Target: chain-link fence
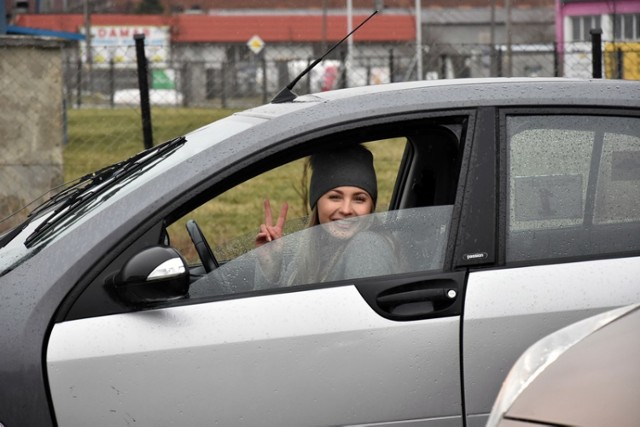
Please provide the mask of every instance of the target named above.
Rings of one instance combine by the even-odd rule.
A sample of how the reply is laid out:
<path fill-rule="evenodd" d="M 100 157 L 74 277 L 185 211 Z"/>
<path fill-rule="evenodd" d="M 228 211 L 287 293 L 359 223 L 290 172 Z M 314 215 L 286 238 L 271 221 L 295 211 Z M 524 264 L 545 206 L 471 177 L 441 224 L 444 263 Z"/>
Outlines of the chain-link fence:
<path fill-rule="evenodd" d="M 285 47 L 272 48 L 271 55 L 257 55 L 248 59 L 233 60 L 202 57 L 195 59 L 177 59 L 160 65 L 149 62 L 150 95 L 152 104 L 159 106 L 225 108 L 245 108 L 267 102 L 316 58 L 309 57 L 294 57 L 295 52 Z M 557 50 L 553 44 L 543 45 L 517 45 L 508 50 L 505 46 L 469 45 L 425 45 L 423 57 L 423 78 L 429 79 L 504 76 L 561 76 Z M 356 52 L 348 59 L 344 51 L 320 63 L 296 85 L 295 92 L 301 94 L 372 84 L 418 80 L 414 46 L 368 49 L 364 55 Z M 112 60 L 89 67 L 75 55 L 65 52 L 65 92 L 68 105 L 73 108 L 100 107 L 114 108 L 125 105 L 137 105 L 139 101 L 137 69 L 132 66 L 123 66 Z M 578 65 L 585 68 L 577 73 L 590 72 L 591 62 Z M 590 57 L 590 49 L 582 53 Z"/>
<path fill-rule="evenodd" d="M 270 56 L 256 55 L 252 58 L 235 60 L 201 57 L 197 59 L 176 59 L 159 65 L 149 61 L 150 100 L 154 106 L 225 108 L 246 108 L 267 102 L 316 58 L 309 57 L 294 57 L 295 51 L 282 47 Z M 581 42 L 559 46 L 554 43 L 504 46 L 436 44 L 425 46 L 422 62 L 423 79 L 439 79 L 506 76 L 511 77 L 593 77 L 592 44 Z M 296 85 L 295 92 L 301 94 L 372 84 L 417 80 L 416 55 L 412 46 L 382 48 L 367 48 L 365 54 L 354 53 L 349 59 L 343 52 L 320 63 Z M 66 101 L 68 108 L 113 108 L 139 105 L 138 70 L 133 66 L 122 66 L 112 59 L 92 66 L 83 63 L 73 51 L 65 50 L 65 87 Z M 604 78 L 639 79 L 640 43 L 603 43 Z"/>
<path fill-rule="evenodd" d="M 22 100 L 20 104 L 34 107 L 59 102 L 40 87 L 37 73 L 52 68 L 60 69 L 59 77 L 47 81 L 63 93 L 60 107 L 45 114 L 33 114 L 37 109 L 10 112 L 5 102 L 3 116 L 11 115 L 10 125 L 20 127 L 37 127 L 40 132 L 50 132 L 55 139 L 60 134 L 64 182 L 111 163 L 144 149 L 140 110 L 139 74 L 135 64 L 118 62 L 118 57 L 87 64 L 78 45 L 66 44 L 59 48 L 60 62 L 39 65 L 36 69 L 28 64 L 33 52 L 24 49 L 22 60 L 15 56 L 12 63 L 2 62 L 2 75 L 20 75 L 26 68 L 33 75 L 31 83 L 18 79 L 3 79 L 3 92 Z M 423 46 L 422 67 L 416 63 L 415 45 L 372 46 L 362 44 L 347 57 L 345 49 L 338 49 L 318 65 L 295 86 L 294 91 L 299 94 L 372 84 L 416 80 L 421 67 L 424 79 L 441 79 L 500 76 L 527 77 L 563 76 L 568 77 L 591 77 L 593 68 L 592 43 L 574 43 L 561 46 L 552 44 L 472 45 L 431 44 Z M 207 54 L 203 50 L 188 54 L 175 52 L 171 61 L 159 63 L 148 57 L 153 141 L 159 143 L 189 131 L 234 111 L 268 102 L 315 58 L 307 52 L 286 46 L 270 46 L 268 51 L 257 54 L 232 54 L 245 46 L 227 49 L 227 55 Z M 606 43 L 602 44 L 603 78 L 640 79 L 640 43 Z M 6 48 L 0 45 L 0 56 L 5 58 Z M 123 45 L 122 52 L 136 47 Z M 1 169 L 10 161 L 4 157 Z M 1 214 L 5 215 L 12 210 L 7 207 Z M 3 188 L 9 182 L 3 175 Z M 33 191 L 23 191 L 31 197 Z M 52 183 L 62 182 L 56 178 Z"/>

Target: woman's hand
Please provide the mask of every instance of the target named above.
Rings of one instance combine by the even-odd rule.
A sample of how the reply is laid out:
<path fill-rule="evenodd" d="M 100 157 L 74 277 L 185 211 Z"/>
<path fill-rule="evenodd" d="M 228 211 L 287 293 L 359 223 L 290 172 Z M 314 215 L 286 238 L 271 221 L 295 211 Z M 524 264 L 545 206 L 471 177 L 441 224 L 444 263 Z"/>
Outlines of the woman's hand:
<path fill-rule="evenodd" d="M 284 203 L 281 208 L 278 218 L 274 225 L 273 220 L 269 198 L 264 200 L 264 223 L 260 224 L 260 229 L 255 239 L 256 247 L 259 247 L 274 240 L 281 238 L 283 235 L 287 212 L 288 212 L 288 204 Z"/>
<path fill-rule="evenodd" d="M 274 225 L 269 199 L 265 199 L 264 204 L 264 223 L 260 225 L 260 229 L 255 239 L 256 249 L 268 243 L 276 241 L 283 236 L 286 217 L 288 209 L 288 204 L 284 203 L 281 208 L 278 218 Z M 278 242 L 257 250 L 257 258 L 262 272 L 264 276 L 269 283 L 273 283 L 277 280 L 281 273 L 282 263 L 282 242 Z"/>

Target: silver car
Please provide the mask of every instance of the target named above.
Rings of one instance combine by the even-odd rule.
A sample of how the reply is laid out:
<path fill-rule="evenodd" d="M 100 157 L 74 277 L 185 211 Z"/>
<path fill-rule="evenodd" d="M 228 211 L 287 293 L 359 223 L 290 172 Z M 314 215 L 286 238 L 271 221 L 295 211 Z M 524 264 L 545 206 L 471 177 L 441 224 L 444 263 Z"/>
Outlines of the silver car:
<path fill-rule="evenodd" d="M 0 421 L 4 426 L 229 425 L 298 426 L 339 425 L 484 426 L 508 369 L 528 346 L 555 330 L 608 309 L 640 301 L 640 83 L 625 81 L 544 79 L 471 79 L 392 84 L 278 98 L 271 103 L 233 115 L 90 175 L 34 210 L 24 223 L 0 236 Z M 377 210 L 370 222 L 396 241 L 397 267 L 383 273 L 257 285 L 254 238 L 261 220 L 262 197 L 270 197 L 275 206 L 294 187 L 301 200 L 292 201 L 285 244 L 294 252 L 318 231 L 304 224 L 306 160 L 314 151 L 364 143 L 374 154 L 379 190 Z M 361 255 L 372 249 L 362 244 Z"/>

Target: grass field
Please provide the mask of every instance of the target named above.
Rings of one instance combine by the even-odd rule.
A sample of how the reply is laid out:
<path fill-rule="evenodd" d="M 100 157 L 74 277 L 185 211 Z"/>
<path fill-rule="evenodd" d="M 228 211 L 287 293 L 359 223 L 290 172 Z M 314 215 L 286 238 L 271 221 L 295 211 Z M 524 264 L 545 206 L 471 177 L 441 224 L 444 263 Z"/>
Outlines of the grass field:
<path fill-rule="evenodd" d="M 137 109 L 70 109 L 67 114 L 67 125 L 68 141 L 64 150 L 64 177 L 66 182 L 118 161 L 123 160 L 144 149 L 140 113 Z M 156 145 L 231 114 L 235 110 L 182 108 L 158 108 L 152 110 L 152 128 L 154 144 Z"/>

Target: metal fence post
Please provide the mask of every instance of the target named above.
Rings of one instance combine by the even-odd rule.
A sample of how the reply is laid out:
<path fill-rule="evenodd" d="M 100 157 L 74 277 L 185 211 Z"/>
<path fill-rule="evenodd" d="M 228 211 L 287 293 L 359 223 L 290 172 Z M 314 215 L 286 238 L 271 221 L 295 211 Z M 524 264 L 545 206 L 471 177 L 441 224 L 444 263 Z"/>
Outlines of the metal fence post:
<path fill-rule="evenodd" d="M 134 37 L 136 48 L 137 66 L 140 97 L 140 102 L 142 123 L 144 148 L 147 149 L 153 147 L 151 117 L 149 97 L 148 72 L 147 65 L 147 61 L 144 48 L 144 34 L 135 34 Z"/>
<path fill-rule="evenodd" d="M 553 43 L 554 48 L 553 49 L 553 68 L 554 72 L 553 73 L 554 77 L 560 77 L 560 70 L 559 65 L 560 63 L 559 59 L 558 44 L 555 40 Z"/>
<path fill-rule="evenodd" d="M 228 107 L 227 92 L 227 73 L 227 67 L 228 67 L 226 62 L 223 62 L 221 68 L 221 106 L 222 108 L 226 108 Z"/>
<path fill-rule="evenodd" d="M 389 48 L 389 60 L 388 58 L 389 66 L 389 74 L 390 82 L 392 83 L 395 81 L 394 76 L 394 52 L 392 47 L 390 50 Z"/>
<path fill-rule="evenodd" d="M 191 101 L 192 88 L 191 75 L 189 64 L 190 63 L 185 61 L 181 68 L 181 88 L 183 97 L 182 100 L 182 106 L 187 107 L 190 105 Z"/>
<path fill-rule="evenodd" d="M 77 107 L 80 108 L 82 104 L 82 71 L 83 69 L 82 64 L 82 60 L 78 58 L 77 62 L 76 83 L 76 94 L 77 98 L 76 103 Z"/>
<path fill-rule="evenodd" d="M 5 35 L 7 31 L 7 13 L 5 8 L 6 4 L 7 3 L 3 1 L 0 5 L 0 35 Z"/>
<path fill-rule="evenodd" d="M 624 55 L 623 50 L 619 47 L 615 50 L 616 60 L 616 68 L 617 74 L 616 78 L 619 79 L 623 79 L 624 77 Z"/>
<path fill-rule="evenodd" d="M 313 73 L 309 72 L 306 79 L 307 89 L 306 88 L 307 93 L 312 93 L 312 82 L 311 78 L 312 74 Z M 307 58 L 307 68 L 313 61 L 313 59 L 311 58 Z"/>
<path fill-rule="evenodd" d="M 110 101 L 110 105 L 112 109 L 115 107 L 114 96 L 115 98 L 115 63 L 112 57 L 109 62 L 109 85 Z"/>
<path fill-rule="evenodd" d="M 264 53 L 264 49 L 261 53 L 260 57 L 260 61 L 262 70 L 262 77 L 263 75 L 262 84 L 262 103 L 265 104 L 268 102 L 267 85 L 267 72 L 266 59 Z"/>
<path fill-rule="evenodd" d="M 340 76 L 339 87 L 340 88 L 347 88 L 348 77 L 347 74 L 349 70 L 347 70 L 347 54 L 343 49 L 340 53 L 340 60 L 342 67 L 342 72 Z M 349 61 L 353 59 L 348 57 Z"/>
<path fill-rule="evenodd" d="M 602 46 L 601 42 L 602 36 L 602 29 L 591 29 L 590 31 L 592 46 L 592 78 L 602 78 Z"/>

